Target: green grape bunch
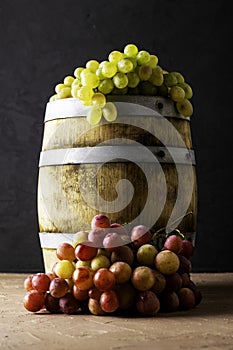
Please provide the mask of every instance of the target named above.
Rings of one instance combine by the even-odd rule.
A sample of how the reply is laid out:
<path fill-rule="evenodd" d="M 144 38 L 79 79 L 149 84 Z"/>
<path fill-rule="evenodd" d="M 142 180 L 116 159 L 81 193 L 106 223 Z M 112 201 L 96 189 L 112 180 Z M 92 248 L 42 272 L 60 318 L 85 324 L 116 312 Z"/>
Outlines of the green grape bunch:
<path fill-rule="evenodd" d="M 190 101 L 193 95 L 193 91 L 191 87 L 185 80 L 184 76 L 179 72 L 169 72 L 158 65 L 159 61 L 157 55 L 151 54 L 145 50 L 139 50 L 135 44 L 128 44 L 124 47 L 123 52 L 116 50 L 110 52 L 107 59 L 101 62 L 93 59 L 87 61 L 85 67 L 78 67 L 73 71 L 73 76 L 69 75 L 65 77 L 62 83 L 58 83 L 55 87 L 55 93 L 49 99 L 50 102 L 60 99 L 71 98 L 79 99 L 82 104 L 91 107 L 87 116 L 87 121 L 92 125 L 98 124 L 101 120 L 102 116 L 109 122 L 114 121 L 117 117 L 117 111 L 113 104 L 107 101 L 106 95 L 137 95 L 160 96 L 169 98 L 173 101 L 178 112 L 185 117 L 190 117 L 193 113 L 193 107 Z"/>

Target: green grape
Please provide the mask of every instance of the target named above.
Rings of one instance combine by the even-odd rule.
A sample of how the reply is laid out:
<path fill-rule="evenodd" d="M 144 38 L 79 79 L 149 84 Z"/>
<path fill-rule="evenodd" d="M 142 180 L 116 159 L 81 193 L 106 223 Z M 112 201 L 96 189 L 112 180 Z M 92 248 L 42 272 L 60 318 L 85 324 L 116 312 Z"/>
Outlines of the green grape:
<path fill-rule="evenodd" d="M 185 97 L 185 92 L 183 88 L 177 85 L 175 85 L 170 88 L 169 95 L 170 97 L 173 101 L 178 102 L 182 101 Z"/>
<path fill-rule="evenodd" d="M 98 87 L 98 91 L 104 94 L 105 95 L 111 93 L 111 91 L 112 91 L 114 87 L 114 83 L 113 83 L 112 79 L 105 79 L 101 81 Z"/>
<path fill-rule="evenodd" d="M 81 72 L 85 69 L 83 67 L 80 67 L 76 68 L 74 72 L 74 76 L 77 78 L 81 78 L 80 77 Z"/>
<path fill-rule="evenodd" d="M 90 125 L 96 125 L 100 122 L 102 115 L 102 108 L 99 106 L 94 105 L 94 106 L 91 107 L 88 112 L 87 116 L 87 120 Z"/>
<path fill-rule="evenodd" d="M 164 82 L 167 87 L 170 87 L 177 84 L 177 79 L 175 75 L 176 74 L 171 73 L 168 73 L 164 74 Z"/>
<path fill-rule="evenodd" d="M 85 101 L 89 101 L 91 100 L 94 93 L 92 88 L 88 86 L 82 86 L 77 92 L 77 96 L 80 100 Z"/>
<path fill-rule="evenodd" d="M 116 87 L 120 89 L 125 88 L 128 84 L 128 79 L 126 74 L 119 72 L 118 73 L 117 72 L 113 78 L 113 82 L 115 86 Z"/>
<path fill-rule="evenodd" d="M 58 98 L 61 99 L 71 97 L 71 88 L 66 86 L 67 87 L 62 88 L 58 93 Z"/>
<path fill-rule="evenodd" d="M 109 122 L 115 121 L 117 117 L 117 109 L 114 103 L 111 102 L 107 102 L 104 108 L 103 109 L 103 115 L 105 119 Z"/>
<path fill-rule="evenodd" d="M 66 76 L 64 79 L 64 84 L 67 86 L 71 86 L 74 80 L 74 77 L 70 76 Z"/>
<path fill-rule="evenodd" d="M 192 98 L 193 94 L 193 93 L 192 89 L 190 85 L 184 82 L 183 83 L 179 83 L 178 86 L 180 86 L 185 92 L 185 98 L 190 99 Z"/>
<path fill-rule="evenodd" d="M 152 70 L 151 66 L 147 65 L 141 65 L 138 69 L 138 75 L 140 79 L 141 80 L 146 81 L 144 80 L 149 80 L 149 78 L 150 78 L 152 74 Z"/>
<path fill-rule="evenodd" d="M 101 62 L 100 61 L 99 68 L 102 68 L 105 63 L 109 61 L 105 60 Z"/>
<path fill-rule="evenodd" d="M 55 92 L 58 94 L 62 89 L 66 87 L 65 84 L 61 83 L 60 83 L 56 85 L 55 88 Z"/>
<path fill-rule="evenodd" d="M 74 88 L 72 87 L 76 87 L 80 88 L 82 86 L 81 81 L 81 80 L 77 78 L 73 80 L 71 87 Z"/>
<path fill-rule="evenodd" d="M 158 57 L 155 55 L 150 55 L 150 60 L 147 64 L 153 68 L 155 68 L 157 66 L 158 62 Z"/>
<path fill-rule="evenodd" d="M 102 80 L 105 79 L 104 75 L 102 73 L 102 68 L 100 67 L 99 66 L 95 73 L 98 77 L 100 79 L 98 80 Z"/>
<path fill-rule="evenodd" d="M 76 78 L 76 80 L 75 78 L 71 86 L 71 95 L 76 98 L 78 98 L 77 91 L 78 93 L 78 91 L 82 86 L 81 82 L 80 80 Z"/>
<path fill-rule="evenodd" d="M 138 65 L 140 65 L 147 64 L 150 60 L 150 56 L 149 52 L 145 51 L 146 50 L 142 50 L 138 52 L 137 57 L 137 61 Z"/>
<path fill-rule="evenodd" d="M 123 58 L 123 53 L 119 51 L 115 50 L 111 52 L 110 53 L 108 57 L 108 59 L 110 62 L 114 62 L 115 64 Z"/>
<path fill-rule="evenodd" d="M 130 88 L 134 88 L 139 84 L 140 80 L 140 79 L 137 73 L 135 72 L 129 72 L 131 73 L 127 73 L 128 83 L 128 87 Z"/>
<path fill-rule="evenodd" d="M 138 49 L 136 45 L 134 44 L 129 44 L 125 46 L 124 50 L 124 54 L 128 57 L 136 57 L 138 53 Z"/>
<path fill-rule="evenodd" d="M 95 88 L 99 85 L 99 78 L 95 75 L 97 74 L 84 70 L 81 73 L 81 84 L 84 86 L 88 86 L 94 89 Z"/>
<path fill-rule="evenodd" d="M 172 74 L 174 74 L 176 76 L 178 84 L 179 83 L 184 83 L 185 80 L 182 74 L 178 72 L 172 72 Z"/>
<path fill-rule="evenodd" d="M 117 71 L 117 67 L 115 63 L 113 62 L 105 62 L 101 67 L 102 73 L 105 78 L 111 78 L 115 75 Z"/>
<path fill-rule="evenodd" d="M 149 79 L 149 80 L 153 85 L 157 86 L 161 86 L 163 84 L 164 80 L 163 69 L 162 71 L 161 67 L 157 66 L 152 70 L 152 73 Z"/>
<path fill-rule="evenodd" d="M 82 101 L 82 103 L 84 106 L 88 106 L 92 105 L 92 99 L 88 100 Z"/>
<path fill-rule="evenodd" d="M 118 71 L 122 73 L 128 73 L 132 71 L 133 69 L 133 64 L 131 60 L 127 59 L 123 59 L 119 61 L 117 65 Z"/>
<path fill-rule="evenodd" d="M 137 58 L 135 57 L 130 57 L 126 59 L 130 60 L 133 64 L 133 69 L 134 71 L 137 67 Z"/>
<path fill-rule="evenodd" d="M 106 99 L 105 95 L 100 92 L 97 92 L 96 94 L 95 92 L 92 98 L 92 101 L 93 105 L 96 105 L 100 107 L 104 107 L 106 103 Z"/>
<path fill-rule="evenodd" d="M 96 60 L 89 60 L 86 64 L 86 68 L 90 69 L 91 71 L 91 72 L 95 73 L 99 66 L 99 62 Z"/>

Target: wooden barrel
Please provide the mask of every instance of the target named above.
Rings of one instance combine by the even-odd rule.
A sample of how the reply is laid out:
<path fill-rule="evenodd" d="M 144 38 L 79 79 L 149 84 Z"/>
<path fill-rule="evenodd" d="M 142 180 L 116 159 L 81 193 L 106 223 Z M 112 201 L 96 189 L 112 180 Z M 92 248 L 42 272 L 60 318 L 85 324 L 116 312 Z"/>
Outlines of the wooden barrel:
<path fill-rule="evenodd" d="M 101 213 L 106 214 L 112 222 L 124 224 L 130 229 L 130 225 L 141 224 L 147 225 L 154 232 L 164 227 L 168 232 L 176 228 L 194 241 L 196 229 L 197 209 L 197 193 L 194 152 L 192 146 L 190 120 L 178 114 L 171 100 L 156 96 L 112 96 L 108 99 L 114 102 L 118 111 L 118 116 L 115 122 L 109 123 L 103 120 L 98 126 L 90 126 L 86 119 L 87 112 L 89 108 L 82 105 L 78 100 L 73 98 L 49 102 L 46 108 L 43 139 L 39 165 L 38 188 L 38 217 L 40 232 L 40 239 L 46 271 L 50 271 L 56 259 L 55 252 L 57 245 L 63 241 L 72 242 L 75 232 L 82 230 L 89 230 L 91 221 L 94 215 Z"/>

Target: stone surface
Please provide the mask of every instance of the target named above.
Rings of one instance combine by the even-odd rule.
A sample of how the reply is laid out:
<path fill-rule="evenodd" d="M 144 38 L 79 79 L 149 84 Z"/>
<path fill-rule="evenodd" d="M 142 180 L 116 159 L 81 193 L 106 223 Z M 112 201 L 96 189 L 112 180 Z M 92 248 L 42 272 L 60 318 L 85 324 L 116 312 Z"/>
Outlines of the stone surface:
<path fill-rule="evenodd" d="M 0 346 L 1 350 L 7 350 L 11 349 L 18 350 L 40 350 L 44 348 L 60 350 L 67 349 L 100 350 L 150 350 L 154 349 L 165 350 L 171 349 L 175 350 L 188 349 L 232 350 L 233 338 L 232 330 L 233 324 L 233 273 L 215 274 L 192 274 L 192 279 L 202 291 L 203 299 L 199 306 L 192 310 L 167 314 L 159 314 L 151 318 L 143 318 L 78 315 L 54 315 L 42 312 L 35 314 L 29 312 L 24 309 L 22 301 L 24 295 L 23 282 L 27 274 L 0 274 Z"/>

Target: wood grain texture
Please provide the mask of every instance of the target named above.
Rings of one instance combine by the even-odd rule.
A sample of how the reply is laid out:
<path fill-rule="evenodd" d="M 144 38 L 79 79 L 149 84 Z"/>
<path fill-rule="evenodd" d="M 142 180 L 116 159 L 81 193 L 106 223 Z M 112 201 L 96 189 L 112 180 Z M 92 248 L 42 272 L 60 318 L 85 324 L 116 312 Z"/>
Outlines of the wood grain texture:
<path fill-rule="evenodd" d="M 128 223 L 139 218 L 149 196 L 147 178 L 156 194 L 153 204 L 153 210 L 148 211 L 147 217 L 142 217 L 146 220 L 140 223 L 146 224 L 153 221 L 153 216 L 158 218 L 151 229 L 155 231 L 166 226 L 177 199 L 178 187 L 178 180 L 177 165 L 173 163 L 163 163 L 156 167 L 152 164 L 144 164 L 144 171 L 136 164 L 130 161 L 124 162 L 106 162 L 99 168 L 99 164 L 70 164 L 41 167 L 39 171 L 38 188 L 38 213 L 40 232 L 74 232 L 90 229 L 91 218 L 101 211 L 110 217 L 111 222 Z M 103 142 L 108 145 L 108 141 L 117 138 L 122 139 L 122 143 L 127 145 L 127 140 L 133 140 L 144 146 L 155 146 L 178 147 L 182 144 L 188 149 L 192 149 L 192 140 L 189 121 L 175 116 L 166 117 L 167 123 L 162 122 L 164 118 L 156 120 L 154 116 L 138 116 L 133 117 L 139 125 L 145 125 L 143 129 L 131 124 L 129 118 L 125 124 L 120 117 L 117 123 L 109 123 L 90 128 L 85 117 L 57 119 L 45 122 L 42 151 L 67 148 L 94 147 Z M 190 175 L 190 164 L 179 164 L 184 188 L 182 202 L 189 202 L 186 216 L 181 221 L 177 227 L 184 233 L 191 234 L 196 232 L 197 208 L 197 191 L 195 165 L 192 166 L 193 170 Z M 120 210 L 113 210 L 109 213 L 108 206 L 106 211 L 100 210 L 100 198 L 111 204 L 117 197 L 116 187 L 118 182 L 125 178 L 133 185 L 134 191 L 132 200 L 126 197 L 127 206 Z M 160 207 L 164 194 L 160 187 L 162 175 L 165 179 L 167 189 L 164 208 Z M 187 197 L 194 177 L 194 184 L 191 199 Z M 46 260 L 46 247 L 43 252 Z M 51 256 L 51 251 L 47 253 Z"/>

